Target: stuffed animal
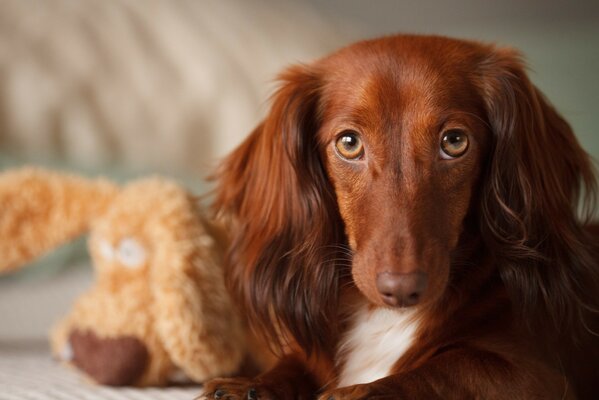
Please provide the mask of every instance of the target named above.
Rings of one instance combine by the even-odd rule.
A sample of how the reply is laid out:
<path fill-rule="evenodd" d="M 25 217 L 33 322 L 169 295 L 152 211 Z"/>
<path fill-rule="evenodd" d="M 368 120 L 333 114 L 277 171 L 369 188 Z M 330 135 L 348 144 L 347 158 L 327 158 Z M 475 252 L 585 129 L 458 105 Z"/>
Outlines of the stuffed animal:
<path fill-rule="evenodd" d="M 184 375 L 195 382 L 236 373 L 246 353 L 242 325 L 226 292 L 220 265 L 226 239 L 222 228 L 205 218 L 195 198 L 175 183 L 159 178 L 142 179 L 122 187 L 103 179 L 92 180 L 76 176 L 29 168 L 0 173 L 0 271 L 9 271 L 82 234 L 89 233 L 89 248 L 96 274 L 95 284 L 75 302 L 70 313 L 53 328 L 50 341 L 53 351 L 58 357 L 79 369 L 94 381 L 101 384 L 142 386 L 168 384 L 174 376 Z"/>

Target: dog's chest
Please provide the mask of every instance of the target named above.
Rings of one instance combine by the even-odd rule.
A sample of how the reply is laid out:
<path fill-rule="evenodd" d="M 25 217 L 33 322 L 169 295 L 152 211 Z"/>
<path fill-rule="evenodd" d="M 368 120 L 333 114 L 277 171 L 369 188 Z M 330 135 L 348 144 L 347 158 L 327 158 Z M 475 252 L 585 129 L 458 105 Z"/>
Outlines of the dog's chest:
<path fill-rule="evenodd" d="M 392 367 L 412 344 L 418 327 L 412 311 L 406 310 L 398 311 L 384 308 L 372 309 L 361 307 L 353 316 L 350 330 L 345 334 L 338 351 L 338 358 L 340 362 L 341 371 L 339 381 L 339 387 L 371 382 L 389 375 Z"/>

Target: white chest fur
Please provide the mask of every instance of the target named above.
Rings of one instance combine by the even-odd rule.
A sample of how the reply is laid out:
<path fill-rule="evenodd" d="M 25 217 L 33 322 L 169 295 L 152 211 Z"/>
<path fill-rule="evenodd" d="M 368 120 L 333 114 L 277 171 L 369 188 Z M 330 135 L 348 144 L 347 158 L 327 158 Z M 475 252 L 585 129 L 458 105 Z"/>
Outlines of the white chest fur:
<path fill-rule="evenodd" d="M 414 312 L 410 310 L 396 310 L 381 308 L 373 309 L 363 306 L 353 315 L 351 327 L 342 340 L 338 353 L 338 359 L 342 362 L 339 387 L 347 386 L 375 381 L 388 375 L 392 367 L 412 344 L 419 324 L 414 317 Z"/>

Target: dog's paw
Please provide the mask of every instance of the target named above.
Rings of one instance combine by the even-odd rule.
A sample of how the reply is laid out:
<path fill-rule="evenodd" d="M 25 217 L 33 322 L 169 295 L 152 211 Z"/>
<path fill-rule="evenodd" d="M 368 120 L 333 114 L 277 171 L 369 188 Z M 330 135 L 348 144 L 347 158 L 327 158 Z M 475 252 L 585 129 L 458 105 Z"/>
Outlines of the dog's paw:
<path fill-rule="evenodd" d="M 279 396 L 277 396 L 269 389 L 259 382 L 253 380 L 242 378 L 229 378 L 225 379 L 218 379 L 212 380 L 204 384 L 203 392 L 198 398 L 198 400 L 279 400 Z"/>

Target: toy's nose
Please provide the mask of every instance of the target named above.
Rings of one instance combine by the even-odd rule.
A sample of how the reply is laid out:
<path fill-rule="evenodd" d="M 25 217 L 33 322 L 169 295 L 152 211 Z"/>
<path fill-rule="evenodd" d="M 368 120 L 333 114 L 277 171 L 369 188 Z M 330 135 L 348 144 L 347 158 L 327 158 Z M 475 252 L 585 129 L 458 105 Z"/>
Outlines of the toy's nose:
<path fill-rule="evenodd" d="M 423 272 L 418 271 L 410 273 L 403 273 L 383 272 L 378 274 L 376 283 L 377 289 L 381 295 L 382 299 L 387 305 L 395 307 L 406 307 L 416 305 L 420 300 L 427 286 L 427 275 Z"/>
<path fill-rule="evenodd" d="M 74 365 L 88 375 L 99 384 L 115 386 L 125 386 L 134 384 L 144 372 L 149 360 L 148 348 L 138 339 L 130 336 L 124 336 L 112 338 L 100 338 L 92 332 L 74 330 L 69 336 L 69 341 L 72 348 L 71 361 Z"/>

